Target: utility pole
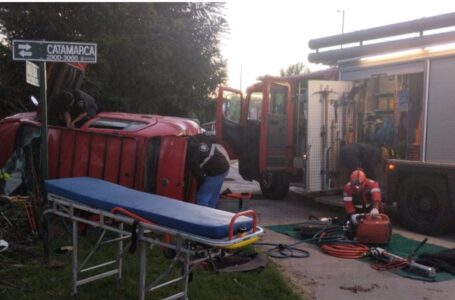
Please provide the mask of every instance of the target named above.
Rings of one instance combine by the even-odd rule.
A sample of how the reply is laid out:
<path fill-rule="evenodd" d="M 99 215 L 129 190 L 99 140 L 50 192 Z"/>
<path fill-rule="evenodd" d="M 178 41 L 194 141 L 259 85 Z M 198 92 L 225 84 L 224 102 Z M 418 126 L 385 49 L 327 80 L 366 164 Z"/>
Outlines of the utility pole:
<path fill-rule="evenodd" d="M 342 20 L 341 31 L 341 35 L 345 34 L 344 33 L 344 29 L 345 17 L 345 11 L 344 9 L 342 10 L 338 10 L 336 11 L 342 14 Z M 341 48 L 343 48 L 343 44 L 341 42 Z"/>

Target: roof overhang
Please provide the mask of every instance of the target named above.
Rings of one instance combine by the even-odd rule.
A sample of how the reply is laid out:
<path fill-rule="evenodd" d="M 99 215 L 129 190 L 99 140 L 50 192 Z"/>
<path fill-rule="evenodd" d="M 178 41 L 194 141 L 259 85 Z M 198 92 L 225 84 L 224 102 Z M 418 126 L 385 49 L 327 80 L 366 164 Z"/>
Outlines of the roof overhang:
<path fill-rule="evenodd" d="M 448 54 L 455 49 L 455 13 L 448 14 L 384 26 L 338 35 L 322 38 L 310 40 L 309 44 L 310 48 L 317 51 L 308 55 L 308 61 L 315 63 L 320 63 L 328 65 L 341 65 L 347 62 L 360 61 L 376 56 L 386 55 L 400 57 L 410 56 L 408 59 L 417 59 L 435 55 Z"/>

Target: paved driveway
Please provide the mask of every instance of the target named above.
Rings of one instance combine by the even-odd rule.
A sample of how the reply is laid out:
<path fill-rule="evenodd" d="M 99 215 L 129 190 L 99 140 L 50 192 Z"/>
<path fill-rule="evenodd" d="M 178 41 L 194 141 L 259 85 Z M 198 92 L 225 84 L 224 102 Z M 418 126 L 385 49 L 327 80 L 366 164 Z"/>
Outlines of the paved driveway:
<path fill-rule="evenodd" d="M 334 258 L 323 253 L 316 247 L 306 244 L 300 244 L 302 248 L 310 252 L 310 257 L 302 259 L 295 258 L 279 259 L 274 259 L 276 263 L 282 266 L 285 274 L 295 286 L 296 290 L 308 295 L 310 299 L 325 299 L 329 300 L 358 299 L 420 299 L 424 300 L 443 299 L 455 299 L 455 280 L 436 283 L 425 282 L 404 278 L 389 272 L 380 272 L 373 269 L 367 264 L 356 260 Z M 305 199 L 297 188 L 291 188 L 290 194 L 282 201 L 267 200 L 262 197 L 258 184 L 244 181 L 238 176 L 236 165 L 234 163 L 223 187 L 229 187 L 233 192 L 252 191 L 255 198 L 249 201 L 248 207 L 255 210 L 259 217 L 259 225 L 264 226 L 271 225 L 300 223 L 311 215 L 322 216 L 343 216 L 343 210 L 339 207 L 325 205 L 317 203 L 309 199 Z M 410 232 L 398 226 L 399 222 L 394 207 L 386 209 L 394 224 L 393 232 L 418 240 L 423 240 L 425 236 Z M 288 244 L 294 244 L 296 240 L 284 235 L 267 230 L 260 242 Z M 440 238 L 429 237 L 428 242 L 442 246 L 455 248 L 455 234 L 439 237 Z"/>

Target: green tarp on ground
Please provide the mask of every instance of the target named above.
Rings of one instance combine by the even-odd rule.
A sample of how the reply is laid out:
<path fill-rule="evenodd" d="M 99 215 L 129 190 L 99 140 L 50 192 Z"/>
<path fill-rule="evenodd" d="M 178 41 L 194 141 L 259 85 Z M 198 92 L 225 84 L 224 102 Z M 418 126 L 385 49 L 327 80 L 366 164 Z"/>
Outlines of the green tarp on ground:
<path fill-rule="evenodd" d="M 407 238 L 399 234 L 392 234 L 391 242 L 387 245 L 383 245 L 380 247 L 384 249 L 388 252 L 405 258 L 422 242 Z M 455 275 L 444 272 L 437 272 L 436 278 L 432 279 L 416 275 L 415 274 L 402 269 L 393 270 L 393 272 L 401 276 L 419 280 L 432 281 L 438 282 L 455 279 Z M 269 229 L 279 233 L 284 234 L 299 240 L 309 239 L 307 236 L 302 236 L 299 231 L 293 229 L 299 224 L 289 224 L 287 225 L 279 225 L 265 226 Z M 426 252 L 429 253 L 435 253 L 448 249 L 431 243 L 427 243 L 418 250 L 418 254 Z M 370 258 L 364 258 L 360 260 L 371 264 L 374 260 Z"/>

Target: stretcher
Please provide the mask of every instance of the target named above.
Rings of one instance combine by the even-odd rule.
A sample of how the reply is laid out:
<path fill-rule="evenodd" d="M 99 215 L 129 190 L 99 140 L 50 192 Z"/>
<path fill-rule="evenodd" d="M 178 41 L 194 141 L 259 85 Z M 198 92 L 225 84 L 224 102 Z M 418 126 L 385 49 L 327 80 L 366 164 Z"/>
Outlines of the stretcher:
<path fill-rule="evenodd" d="M 246 246 L 256 241 L 263 232 L 262 228 L 258 226 L 255 212 L 251 210 L 240 212 L 236 214 L 126 188 L 122 186 L 98 179 L 86 177 L 46 180 L 45 186 L 50 207 L 44 214 L 54 214 L 72 222 L 72 276 L 72 292 L 75 296 L 79 286 L 110 276 L 115 276 L 120 280 L 122 276 L 122 260 L 126 249 L 124 241 L 128 241 L 130 252 L 138 246 L 140 251 L 139 300 L 145 299 L 145 292 L 151 292 L 167 285 L 181 283 L 181 291 L 165 299 L 187 299 L 188 283 L 191 272 L 195 266 L 204 261 L 209 261 L 221 254 L 223 249 L 232 249 Z M 146 285 L 147 251 L 154 246 L 158 246 L 173 253 L 173 258 L 168 267 L 150 283 Z M 79 263 L 78 252 L 78 240 L 80 224 L 101 229 L 98 240 L 84 260 Z M 114 260 L 87 267 L 86 266 L 96 252 L 105 244 L 117 243 L 117 252 Z M 181 276 L 164 282 L 164 279 L 178 262 L 183 263 L 183 271 Z M 89 276 L 84 274 L 98 272 Z M 105 271 L 108 267 L 113 269 Z"/>

